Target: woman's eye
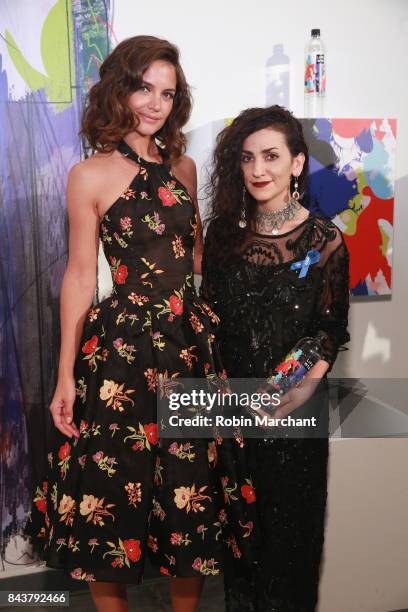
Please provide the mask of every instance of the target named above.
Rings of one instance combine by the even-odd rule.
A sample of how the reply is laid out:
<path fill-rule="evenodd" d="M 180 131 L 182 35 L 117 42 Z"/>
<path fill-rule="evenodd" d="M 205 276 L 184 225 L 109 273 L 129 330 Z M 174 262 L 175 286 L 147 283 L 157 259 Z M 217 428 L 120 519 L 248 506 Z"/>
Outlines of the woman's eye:
<path fill-rule="evenodd" d="M 244 155 L 243 157 L 242 155 L 241 161 L 242 163 L 246 163 L 250 161 L 251 161 L 251 157 L 249 156 Z"/>
<path fill-rule="evenodd" d="M 149 91 L 149 90 L 148 86 L 144 85 L 141 85 L 139 88 L 140 91 Z"/>
<path fill-rule="evenodd" d="M 172 100 L 174 99 L 175 94 L 174 94 L 171 92 L 166 92 L 163 94 L 165 98 L 169 100 L 169 99 Z"/>
<path fill-rule="evenodd" d="M 268 160 L 272 160 L 277 159 L 278 156 L 276 154 L 272 153 L 271 153 L 266 156 L 267 161 Z"/>

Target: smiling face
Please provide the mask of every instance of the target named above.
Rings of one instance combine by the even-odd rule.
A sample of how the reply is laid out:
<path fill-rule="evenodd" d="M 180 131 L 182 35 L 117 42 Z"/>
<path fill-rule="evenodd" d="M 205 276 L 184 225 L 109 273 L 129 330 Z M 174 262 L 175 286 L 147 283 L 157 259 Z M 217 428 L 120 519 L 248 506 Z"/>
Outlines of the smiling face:
<path fill-rule="evenodd" d="M 273 209 L 277 209 L 286 205 L 291 176 L 300 176 L 305 158 L 303 153 L 299 153 L 296 157 L 292 157 L 286 142 L 285 134 L 270 127 L 251 133 L 243 142 L 241 158 L 241 168 L 246 189 L 260 205 Z"/>
<path fill-rule="evenodd" d="M 142 136 L 152 136 L 162 128 L 171 113 L 176 92 L 177 82 L 175 67 L 171 63 L 160 60 L 153 61 L 143 74 L 143 81 L 138 90 L 131 94 L 128 100 L 128 106 L 138 118 L 140 122 L 136 131 Z"/>

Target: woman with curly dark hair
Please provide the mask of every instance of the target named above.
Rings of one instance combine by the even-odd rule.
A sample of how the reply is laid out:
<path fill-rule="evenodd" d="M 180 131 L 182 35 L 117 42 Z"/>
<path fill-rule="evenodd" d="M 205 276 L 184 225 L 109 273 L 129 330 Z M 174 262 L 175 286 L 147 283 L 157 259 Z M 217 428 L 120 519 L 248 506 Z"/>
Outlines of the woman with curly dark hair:
<path fill-rule="evenodd" d="M 222 359 L 232 384 L 235 378 L 269 379 L 278 390 L 277 379 L 299 369 L 299 349 L 312 339 L 315 360 L 299 386 L 288 386 L 279 403 L 265 413 L 279 428 L 262 430 L 257 438 L 246 439 L 247 460 L 256 498 L 256 516 L 254 530 L 257 536 L 253 569 L 243 571 L 228 564 L 225 574 L 227 610 L 274 612 L 312 612 L 316 606 L 323 539 L 327 486 L 328 434 L 328 402 L 326 373 L 330 370 L 343 343 L 348 342 L 348 252 L 341 232 L 330 220 L 312 214 L 299 202 L 305 190 L 308 170 L 308 152 L 300 122 L 287 110 L 279 106 L 245 109 L 218 137 L 211 180 L 211 213 L 204 249 L 202 294 L 220 318 L 217 339 Z M 290 414 L 292 427 L 287 427 Z"/>
<path fill-rule="evenodd" d="M 184 155 L 185 139 L 182 130 L 190 115 L 191 97 L 175 45 L 151 36 L 138 36 L 122 41 L 100 66 L 100 81 L 91 88 L 81 130 L 97 154 L 74 166 L 68 177 L 69 259 L 61 290 L 61 345 L 58 382 L 50 408 L 56 438 L 48 457 L 50 470 L 35 490 L 31 516 L 27 526 L 49 567 L 65 569 L 75 579 L 88 581 L 97 610 L 115 612 L 127 609 L 125 583 L 141 582 L 147 554 L 164 575 L 170 576 L 174 611 L 195 611 L 205 575 L 218 575 L 221 564 L 217 502 L 218 487 L 214 485 L 215 443 L 205 440 L 158 439 L 156 391 L 167 394 L 180 378 L 201 377 L 212 373 L 212 311 L 195 292 L 192 272 L 199 272 L 202 247 L 200 222 L 196 202 L 196 173 L 194 161 Z M 99 238 L 112 272 L 113 294 L 92 306 L 95 288 Z"/>

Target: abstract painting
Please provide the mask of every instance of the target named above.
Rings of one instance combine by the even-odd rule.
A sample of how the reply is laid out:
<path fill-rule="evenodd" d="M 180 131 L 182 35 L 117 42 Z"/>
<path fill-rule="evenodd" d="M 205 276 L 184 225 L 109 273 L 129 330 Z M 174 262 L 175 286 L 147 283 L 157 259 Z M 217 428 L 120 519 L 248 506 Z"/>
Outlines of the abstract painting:
<path fill-rule="evenodd" d="M 395 177 L 396 119 L 381 118 L 377 119 L 306 119 L 302 120 L 310 155 L 309 190 L 306 199 L 307 206 L 314 212 L 319 212 L 332 219 L 342 231 L 350 253 L 350 289 L 353 296 L 365 296 L 386 295 L 391 293 L 394 196 Z"/>

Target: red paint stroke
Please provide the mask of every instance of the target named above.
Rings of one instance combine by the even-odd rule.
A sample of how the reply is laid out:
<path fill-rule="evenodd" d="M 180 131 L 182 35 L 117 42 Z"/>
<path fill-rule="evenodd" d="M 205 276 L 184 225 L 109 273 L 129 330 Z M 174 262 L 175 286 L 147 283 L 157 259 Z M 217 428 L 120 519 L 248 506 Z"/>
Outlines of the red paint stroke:
<path fill-rule="evenodd" d="M 371 126 L 374 119 L 332 119 L 332 128 L 335 133 L 340 136 L 346 138 L 352 138 L 357 136 L 364 130 L 369 131 Z"/>
<path fill-rule="evenodd" d="M 114 39 L 117 44 L 118 42 L 118 40 L 115 34 L 111 23 L 107 21 L 102 19 L 103 18 L 99 15 L 96 15 L 95 17 L 97 21 L 98 21 L 102 24 L 108 28 L 108 30 Z"/>
<path fill-rule="evenodd" d="M 102 60 L 95 55 L 97 54 L 91 53 L 90 56 L 90 60 L 94 62 L 97 68 L 99 69 L 100 65 L 101 65 L 103 60 Z"/>
<path fill-rule="evenodd" d="M 394 136 L 394 138 L 396 138 L 397 124 L 396 119 L 388 119 L 388 121 L 389 123 Z"/>
<path fill-rule="evenodd" d="M 332 128 L 335 133 L 341 137 L 348 138 L 352 138 L 356 137 L 364 130 L 369 131 L 373 122 L 381 126 L 383 119 L 378 118 L 373 118 L 369 119 L 332 119 Z M 388 119 L 388 122 L 391 128 L 394 138 L 396 138 L 396 119 Z M 382 130 L 376 127 L 375 136 L 379 141 L 382 141 L 386 133 Z"/>
<path fill-rule="evenodd" d="M 377 129 L 375 131 L 375 138 L 380 141 L 382 141 L 386 133 L 387 132 Z"/>
<path fill-rule="evenodd" d="M 359 282 L 364 282 L 369 274 L 373 281 L 380 270 L 382 271 L 386 280 L 388 287 L 391 287 L 391 269 L 386 257 L 381 253 L 382 237 L 378 221 L 381 219 L 387 220 L 392 226 L 393 222 L 393 208 L 394 198 L 385 199 L 381 199 L 375 196 L 372 190 L 369 186 L 365 186 L 362 190 L 363 195 L 370 197 L 370 203 L 359 215 L 355 234 L 350 236 L 344 233 L 344 238 L 350 254 L 350 289 L 354 288 Z"/>

